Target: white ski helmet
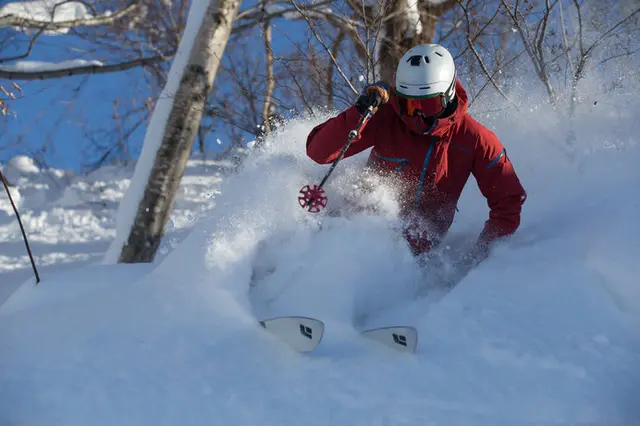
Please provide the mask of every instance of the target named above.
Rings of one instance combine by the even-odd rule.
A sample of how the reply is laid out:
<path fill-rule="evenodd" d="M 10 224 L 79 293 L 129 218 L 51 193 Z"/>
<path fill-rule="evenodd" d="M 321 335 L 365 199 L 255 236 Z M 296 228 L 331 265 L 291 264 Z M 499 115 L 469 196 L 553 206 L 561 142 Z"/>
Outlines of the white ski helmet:
<path fill-rule="evenodd" d="M 405 53 L 398 64 L 396 75 L 396 91 L 399 96 L 407 98 L 428 98 L 443 94 L 443 102 L 450 103 L 455 97 L 456 70 L 453 58 L 449 51 L 439 44 L 421 44 L 412 48 Z"/>

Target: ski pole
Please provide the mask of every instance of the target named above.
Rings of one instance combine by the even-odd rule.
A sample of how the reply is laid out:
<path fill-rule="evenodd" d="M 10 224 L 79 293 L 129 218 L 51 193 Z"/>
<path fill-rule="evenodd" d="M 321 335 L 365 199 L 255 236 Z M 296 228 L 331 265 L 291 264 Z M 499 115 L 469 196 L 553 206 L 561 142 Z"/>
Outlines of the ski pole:
<path fill-rule="evenodd" d="M 354 140 L 358 138 L 363 129 L 374 114 L 374 109 L 378 103 L 377 101 L 375 105 L 369 106 L 366 112 L 362 115 L 356 128 L 350 131 L 348 137 L 347 141 L 337 157 L 333 162 L 330 168 L 321 181 L 319 185 L 306 185 L 300 190 L 300 194 L 298 198 L 300 206 L 313 214 L 319 212 L 326 207 L 328 200 L 323 187 L 333 172 L 337 165 L 342 159 Z"/>

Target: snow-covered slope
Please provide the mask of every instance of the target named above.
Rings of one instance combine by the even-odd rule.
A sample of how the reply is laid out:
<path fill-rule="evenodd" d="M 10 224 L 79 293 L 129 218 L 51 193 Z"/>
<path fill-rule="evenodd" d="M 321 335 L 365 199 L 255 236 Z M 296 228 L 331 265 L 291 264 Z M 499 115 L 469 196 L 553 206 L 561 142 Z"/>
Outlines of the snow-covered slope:
<path fill-rule="evenodd" d="M 100 261 L 114 237 L 116 211 L 128 186 L 134 167 L 106 166 L 88 175 L 75 175 L 69 171 L 53 169 L 41 169 L 28 157 L 20 156 L 12 159 L 1 168 L 10 184 L 12 197 L 17 204 L 38 266 L 45 280 L 50 272 L 71 268 Z M 195 158 L 188 163 L 174 211 L 167 227 L 167 236 L 160 250 L 160 259 L 169 252 L 183 237 L 185 232 L 210 206 L 222 177 L 234 165 L 224 162 Z M 17 221 L 3 187 L 0 193 L 0 306 L 14 289 L 32 275 L 30 264 Z"/>
<path fill-rule="evenodd" d="M 432 271 L 421 271 L 393 230 L 397 209 L 391 193 L 382 186 L 364 197 L 378 207 L 378 215 L 312 216 L 298 207 L 296 197 L 301 185 L 317 182 L 327 169 L 304 158 L 304 140 L 313 122 L 290 122 L 266 153 L 249 158 L 240 172 L 223 180 L 212 211 L 192 226 L 192 232 L 153 265 L 88 266 L 46 275 L 38 287 L 25 283 L 0 309 L 0 424 L 71 425 L 332 425 L 640 425 L 640 285 L 640 248 L 638 147 L 633 113 L 603 116 L 599 111 L 582 112 L 575 124 L 578 145 L 570 158 L 560 147 L 565 141 L 566 127 L 541 110 L 484 117 L 502 138 L 529 194 L 521 229 L 447 295 L 423 292 Z M 317 316 L 326 323 L 326 333 L 318 350 L 304 356 L 293 352 L 258 327 L 255 319 L 284 314 Z M 419 329 L 420 343 L 415 355 L 400 355 L 357 337 L 355 322 L 376 325 L 408 323 Z M 471 179 L 442 257 L 444 261 L 479 231 L 488 212 Z M 331 207 L 339 207 L 354 189 L 351 184 L 363 157 L 345 160 L 328 186 Z M 55 210 L 49 207 L 38 213 L 24 205 L 33 240 L 45 238 L 36 218 L 46 222 Z M 96 229 L 112 232 L 112 215 L 104 223 L 94 218 Z M 68 206 L 59 209 L 76 218 Z M 199 198 L 191 207 L 209 203 Z"/>

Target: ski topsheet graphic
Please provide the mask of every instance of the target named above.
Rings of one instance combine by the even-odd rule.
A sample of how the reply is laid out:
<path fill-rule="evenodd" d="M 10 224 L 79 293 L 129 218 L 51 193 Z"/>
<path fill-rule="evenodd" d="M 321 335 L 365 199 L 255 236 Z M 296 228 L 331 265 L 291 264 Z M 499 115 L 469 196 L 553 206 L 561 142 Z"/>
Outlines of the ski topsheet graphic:
<path fill-rule="evenodd" d="M 260 321 L 260 325 L 272 333 L 295 350 L 299 352 L 308 352 L 313 351 L 320 342 L 324 333 L 324 323 L 314 318 L 294 316 L 288 317 L 279 317 Z"/>
<path fill-rule="evenodd" d="M 323 322 L 314 318 L 298 316 L 285 316 L 259 321 L 260 325 L 298 352 L 311 352 L 318 346 L 324 333 L 325 327 Z M 407 353 L 415 352 L 418 340 L 418 334 L 415 328 L 408 326 L 388 326 L 361 331 L 360 335 L 400 352 Z"/>
<path fill-rule="evenodd" d="M 361 336 L 369 338 L 377 342 L 387 346 L 400 352 L 413 353 L 417 346 L 418 338 L 418 334 L 415 328 L 407 326 L 391 326 L 389 327 L 384 327 L 367 330 L 361 332 Z"/>

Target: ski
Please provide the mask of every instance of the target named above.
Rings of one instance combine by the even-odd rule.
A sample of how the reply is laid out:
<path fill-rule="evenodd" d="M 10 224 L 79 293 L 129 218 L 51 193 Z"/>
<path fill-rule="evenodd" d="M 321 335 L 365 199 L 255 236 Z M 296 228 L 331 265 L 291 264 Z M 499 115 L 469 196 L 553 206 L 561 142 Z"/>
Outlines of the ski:
<path fill-rule="evenodd" d="M 314 318 L 298 316 L 284 316 L 258 321 L 261 326 L 297 352 L 305 353 L 312 352 L 320 343 L 324 334 L 325 326 L 323 322 Z M 402 353 L 415 353 L 418 341 L 418 331 L 412 326 L 384 326 L 360 331 L 360 336 L 364 337 Z"/>
<path fill-rule="evenodd" d="M 324 333 L 324 324 L 323 322 L 313 318 L 297 316 L 283 316 L 259 321 L 260 325 L 288 345 L 298 352 L 305 353 L 313 351 L 319 344 Z"/>
<path fill-rule="evenodd" d="M 418 338 L 417 330 L 413 327 L 409 326 L 388 326 L 365 330 L 360 332 L 361 336 L 365 337 L 384 345 L 397 351 L 405 353 L 414 353 L 417 346 Z"/>

